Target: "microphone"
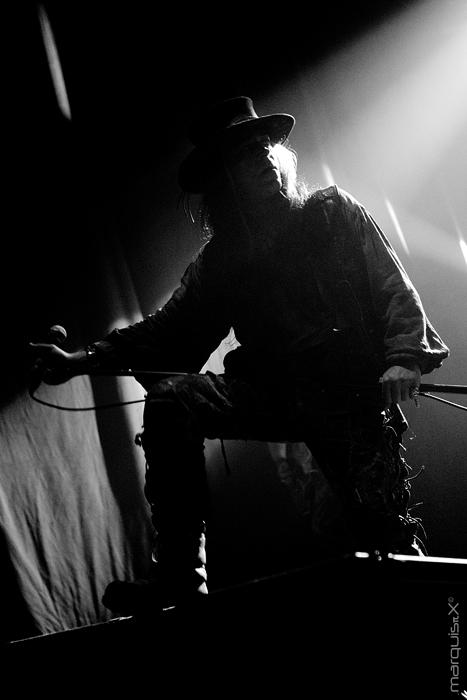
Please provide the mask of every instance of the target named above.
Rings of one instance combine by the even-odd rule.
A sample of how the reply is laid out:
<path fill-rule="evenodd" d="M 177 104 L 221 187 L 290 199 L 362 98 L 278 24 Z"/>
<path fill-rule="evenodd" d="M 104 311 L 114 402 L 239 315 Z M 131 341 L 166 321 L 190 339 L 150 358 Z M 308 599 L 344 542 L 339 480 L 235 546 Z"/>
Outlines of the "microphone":
<path fill-rule="evenodd" d="M 46 366 L 45 360 L 39 357 L 34 364 L 29 374 L 28 388 L 30 396 L 32 396 L 41 384 Z M 46 342 L 59 346 L 63 345 L 67 338 L 67 331 L 60 325 L 52 325 L 49 329 L 45 343 Z"/>
<path fill-rule="evenodd" d="M 51 342 L 56 345 L 59 346 L 63 345 L 67 338 L 67 333 L 63 326 L 57 325 L 53 325 L 48 332 L 48 336 Z"/>

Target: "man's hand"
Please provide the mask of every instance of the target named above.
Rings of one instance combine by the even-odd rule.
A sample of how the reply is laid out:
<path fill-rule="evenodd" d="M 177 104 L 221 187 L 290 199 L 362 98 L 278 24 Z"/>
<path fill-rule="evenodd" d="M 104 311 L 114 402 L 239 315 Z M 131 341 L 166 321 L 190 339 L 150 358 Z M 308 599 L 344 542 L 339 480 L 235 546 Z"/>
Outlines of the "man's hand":
<path fill-rule="evenodd" d="M 29 343 L 29 350 L 34 359 L 32 372 L 38 379 L 37 386 L 41 380 L 48 384 L 60 384 L 79 374 L 85 373 L 86 354 L 84 350 L 71 353 L 65 351 L 53 344 L 39 343 Z"/>
<path fill-rule="evenodd" d="M 384 408 L 389 408 L 392 403 L 398 403 L 412 398 L 414 390 L 419 388 L 421 380 L 421 374 L 420 367 L 415 364 L 411 370 L 401 366 L 393 366 L 386 370 L 379 381 L 382 383 L 382 395 L 384 404 Z"/>

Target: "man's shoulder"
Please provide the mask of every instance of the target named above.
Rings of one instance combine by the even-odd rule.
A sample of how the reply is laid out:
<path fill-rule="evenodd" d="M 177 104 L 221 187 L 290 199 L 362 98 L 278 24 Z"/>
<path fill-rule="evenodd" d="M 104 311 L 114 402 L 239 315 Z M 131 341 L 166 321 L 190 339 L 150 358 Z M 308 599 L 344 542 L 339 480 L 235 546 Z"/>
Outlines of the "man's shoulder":
<path fill-rule="evenodd" d="M 311 195 L 310 199 L 320 202 L 330 199 L 338 198 L 339 194 L 339 187 L 335 184 L 330 185 L 324 188 L 319 188 L 314 191 Z"/>
<path fill-rule="evenodd" d="M 360 204 L 356 198 L 348 192 L 336 184 L 333 184 L 324 188 L 319 188 L 312 192 L 307 201 L 307 206 L 326 205 L 327 207 L 335 205 L 340 205 L 348 209 L 354 209 L 360 206 Z"/>

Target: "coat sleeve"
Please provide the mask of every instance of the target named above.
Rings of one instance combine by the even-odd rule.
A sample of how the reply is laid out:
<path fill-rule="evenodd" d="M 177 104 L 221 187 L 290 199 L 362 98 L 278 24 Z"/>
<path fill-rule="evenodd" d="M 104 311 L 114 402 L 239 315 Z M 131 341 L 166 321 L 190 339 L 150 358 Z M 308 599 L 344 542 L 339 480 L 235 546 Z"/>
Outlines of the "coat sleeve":
<path fill-rule="evenodd" d="M 341 191 L 344 207 L 344 214 L 349 224 L 358 234 L 363 250 L 370 287 L 371 299 L 379 324 L 386 368 L 396 365 L 407 366 L 417 363 L 424 375 L 441 366 L 442 362 L 449 354 L 449 350 L 427 318 L 421 299 L 388 239 L 366 209 L 348 194 Z"/>
<path fill-rule="evenodd" d="M 206 252 L 208 243 L 186 270 L 178 287 L 164 306 L 137 323 L 123 328 L 114 329 L 109 335 L 93 344 L 102 363 L 107 366 L 118 364 L 127 368 L 165 371 L 198 372 L 229 331 L 231 326 L 226 319 L 225 309 L 217 289 L 216 276 L 210 273 Z"/>

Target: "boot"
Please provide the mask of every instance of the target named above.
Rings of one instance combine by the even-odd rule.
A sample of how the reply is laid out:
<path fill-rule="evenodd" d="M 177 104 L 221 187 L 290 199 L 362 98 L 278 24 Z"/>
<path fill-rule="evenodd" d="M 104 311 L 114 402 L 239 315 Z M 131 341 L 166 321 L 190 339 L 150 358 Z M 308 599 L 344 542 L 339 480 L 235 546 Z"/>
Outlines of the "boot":
<path fill-rule="evenodd" d="M 107 586 L 102 599 L 103 605 L 116 614 L 123 616 L 138 616 L 158 613 L 165 609 L 175 606 L 197 604 L 207 593 L 206 550 L 205 523 L 195 532 L 186 531 L 182 532 L 158 533 L 155 552 L 153 556 L 153 571 L 149 580 L 140 580 L 132 582 L 114 581 Z"/>

